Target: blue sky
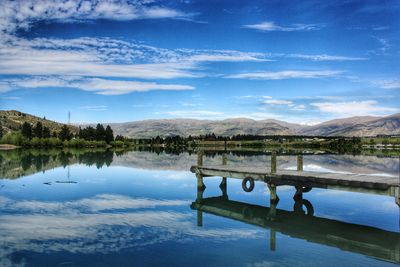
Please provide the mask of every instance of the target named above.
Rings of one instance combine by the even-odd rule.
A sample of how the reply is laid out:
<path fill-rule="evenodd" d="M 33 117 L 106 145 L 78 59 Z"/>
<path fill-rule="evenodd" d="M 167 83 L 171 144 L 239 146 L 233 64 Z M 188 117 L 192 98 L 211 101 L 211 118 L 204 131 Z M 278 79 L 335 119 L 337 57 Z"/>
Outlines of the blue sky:
<path fill-rule="evenodd" d="M 66 123 L 69 110 L 72 122 L 118 122 L 147 119 L 174 118 L 219 119 L 242 117 L 257 119 L 276 119 L 305 124 L 313 124 L 331 119 L 364 115 L 387 115 L 399 112 L 400 82 L 400 1 L 360 1 L 356 0 L 336 1 L 85 1 L 76 0 L 16 1 L 0 0 L 0 108 L 19 110 Z"/>

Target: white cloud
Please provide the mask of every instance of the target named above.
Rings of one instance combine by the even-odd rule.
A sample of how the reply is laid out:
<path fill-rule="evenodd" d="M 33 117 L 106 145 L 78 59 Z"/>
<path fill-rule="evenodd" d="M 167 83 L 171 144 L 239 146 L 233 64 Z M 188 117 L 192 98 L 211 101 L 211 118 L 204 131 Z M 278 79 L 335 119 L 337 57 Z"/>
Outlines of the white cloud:
<path fill-rule="evenodd" d="M 342 71 L 323 70 L 309 71 L 287 70 L 286 71 L 266 72 L 260 72 L 244 73 L 225 76 L 226 78 L 249 79 L 271 80 L 294 79 L 306 79 L 315 78 L 334 77 L 344 72 Z"/>
<path fill-rule="evenodd" d="M 282 31 L 286 32 L 299 31 L 307 31 L 318 30 L 322 27 L 321 26 L 314 24 L 294 24 L 287 26 L 283 26 L 277 25 L 273 22 L 271 21 L 268 21 L 257 24 L 245 25 L 242 27 L 247 28 L 254 29 L 262 31 Z"/>
<path fill-rule="evenodd" d="M 74 76 L 65 78 L 56 77 L 37 77 L 22 79 L 7 80 L 2 82 L 8 85 L 9 90 L 17 88 L 29 88 L 52 87 L 61 87 L 74 88 L 86 91 L 90 91 L 104 95 L 117 95 L 126 94 L 132 92 L 143 92 L 155 90 L 194 90 L 195 88 L 189 85 L 173 84 L 163 84 L 152 82 L 145 82 L 126 80 L 114 80 L 95 78 L 83 78 Z"/>
<path fill-rule="evenodd" d="M 204 119 L 222 119 L 227 117 L 222 112 L 203 110 L 176 110 L 174 111 L 170 111 L 163 113 L 174 117 L 181 118 Z"/>
<path fill-rule="evenodd" d="M 303 104 L 299 104 L 301 105 L 294 105 L 291 109 L 291 110 L 298 111 L 304 111 L 306 108 L 307 107 Z"/>
<path fill-rule="evenodd" d="M 392 80 L 385 80 L 375 81 L 374 84 L 382 88 L 387 89 L 400 89 L 400 80 L 398 79 L 394 79 Z"/>
<path fill-rule="evenodd" d="M 42 51 L 36 50 L 35 53 L 25 57 L 22 52 L 14 55 L 0 55 L 0 73 L 9 75 L 66 75 L 89 76 L 114 77 L 140 78 L 143 79 L 169 79 L 187 77 L 197 77 L 188 70 L 195 68 L 193 65 L 186 63 L 134 64 L 133 65 L 121 64 L 106 64 L 89 55 L 68 51 Z"/>
<path fill-rule="evenodd" d="M 108 106 L 103 105 L 100 105 L 96 106 L 84 106 L 80 107 L 80 109 L 84 109 L 90 111 L 104 111 L 108 110 Z"/>
<path fill-rule="evenodd" d="M 52 0 L 41 1 L 31 0 L 19 0 L 13 1 L 9 0 L 5 0 L 0 2 L 0 17 L 2 18 L 0 24 L 0 32 L 12 33 L 19 29 L 29 29 L 34 22 L 48 20 L 56 20 L 65 22 L 74 21 L 82 21 L 99 19 L 122 20 L 149 19 L 172 18 L 183 18 L 189 16 L 178 10 L 173 9 L 157 5 L 152 1 L 127 1 L 105 0 L 95 1 L 75 0 L 64 1 Z"/>
<path fill-rule="evenodd" d="M 387 52 L 392 48 L 392 44 L 391 43 L 388 39 L 374 36 L 370 36 L 376 40 L 379 46 L 375 49 L 369 51 L 369 53 L 377 55 L 385 55 L 389 54 Z"/>
<path fill-rule="evenodd" d="M 183 106 L 188 107 L 198 107 L 203 105 L 204 104 L 198 103 L 194 103 L 184 102 L 179 103 Z"/>
<path fill-rule="evenodd" d="M 204 75 L 196 71 L 203 70 L 202 63 L 216 61 L 265 61 L 266 57 L 262 54 L 227 50 L 191 50 L 185 49 L 171 50 L 106 38 L 49 39 L 43 38 L 28 40 L 12 37 L 0 44 L 0 74 L 11 75 L 29 75 L 40 76 L 57 75 L 69 80 L 68 76 L 107 77 L 148 79 L 167 79 L 200 77 Z M 0 83 L 0 91 L 4 92 L 12 88 L 5 88 L 4 84 Z"/>
<path fill-rule="evenodd" d="M 328 102 L 312 103 L 309 105 L 316 107 L 319 111 L 327 113 L 340 117 L 356 116 L 377 115 L 382 115 L 394 113 L 399 111 L 399 109 L 387 107 L 379 106 L 377 101 L 371 100 L 366 101 L 360 101 L 338 102 Z"/>
<path fill-rule="evenodd" d="M 12 96 L 5 96 L 0 98 L 3 98 L 1 99 L 12 100 L 20 100 L 21 98 L 22 97 Z"/>
<path fill-rule="evenodd" d="M 350 57 L 346 56 L 330 55 L 323 54 L 317 55 L 294 54 L 290 54 L 286 56 L 290 58 L 297 58 L 310 60 L 317 61 L 361 61 L 368 60 L 368 58 L 362 57 Z"/>
<path fill-rule="evenodd" d="M 281 100 L 272 99 L 268 100 L 265 100 L 264 102 L 265 104 L 276 105 L 291 105 L 292 103 L 292 101 L 285 100 Z"/>
<path fill-rule="evenodd" d="M 188 53 L 189 52 L 195 54 L 188 58 L 189 61 L 200 62 L 211 62 L 215 61 L 224 62 L 231 62 L 252 61 L 273 61 L 270 59 L 268 59 L 266 54 L 260 53 L 248 52 L 244 52 L 232 50 L 197 50 L 199 51 L 193 50 L 177 50 L 179 51 Z"/>
<path fill-rule="evenodd" d="M 12 255 L 21 251 L 29 251 L 40 253 L 62 252 L 87 254 L 102 253 L 115 253 L 124 249 L 150 246 L 161 243 L 175 241 L 184 243 L 195 238 L 212 238 L 218 241 L 235 240 L 245 238 L 256 238 L 261 232 L 257 230 L 225 229 L 220 228 L 208 229 L 199 228 L 193 223 L 195 219 L 190 212 L 178 212 L 170 208 L 174 206 L 186 206 L 191 202 L 187 200 L 161 200 L 129 197 L 120 195 L 111 195 L 107 194 L 70 201 L 17 201 L 4 197 L 0 199 L 0 207 L 2 211 L 0 218 L 0 235 L 2 242 L 8 245 L 0 247 L 0 266 L 15 266 L 11 260 Z M 164 207 L 164 210 L 155 210 L 156 207 Z"/>

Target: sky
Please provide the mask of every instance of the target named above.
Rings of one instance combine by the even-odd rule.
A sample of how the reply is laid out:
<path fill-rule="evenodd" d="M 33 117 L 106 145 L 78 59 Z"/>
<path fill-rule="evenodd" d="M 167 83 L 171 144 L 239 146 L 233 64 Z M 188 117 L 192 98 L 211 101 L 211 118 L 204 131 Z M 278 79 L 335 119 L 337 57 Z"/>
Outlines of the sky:
<path fill-rule="evenodd" d="M 274 119 L 310 125 L 332 119 L 363 115 L 384 116 L 400 112 L 400 0 L 290 1 L 228 1 L 184 0 L 180 1 L 76 0 L 0 0 L 0 110 L 14 109 L 66 123 L 71 112 L 71 123 L 116 122 L 168 118 L 221 119 L 233 118 Z"/>

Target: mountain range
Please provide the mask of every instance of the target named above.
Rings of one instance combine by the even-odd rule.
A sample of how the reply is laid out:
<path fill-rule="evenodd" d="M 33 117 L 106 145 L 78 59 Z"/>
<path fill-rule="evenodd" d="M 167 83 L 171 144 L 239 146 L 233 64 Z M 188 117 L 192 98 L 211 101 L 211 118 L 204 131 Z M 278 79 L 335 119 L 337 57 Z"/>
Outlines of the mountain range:
<path fill-rule="evenodd" d="M 147 138 L 159 136 L 172 136 L 176 135 L 185 136 L 194 136 L 212 133 L 223 136 L 230 136 L 240 134 L 265 135 L 298 135 L 321 136 L 365 136 L 388 135 L 400 135 L 400 113 L 382 117 L 374 116 L 362 116 L 331 120 L 312 126 L 290 123 L 278 120 L 271 119 L 265 120 L 255 120 L 244 118 L 240 118 L 220 120 L 171 119 L 158 119 L 117 123 L 102 123 L 105 125 L 109 124 L 112 128 L 115 134 L 136 138 Z M 18 130 L 25 120 L 34 125 L 39 121 L 44 125 L 55 131 L 60 130 L 63 124 L 18 111 L 12 110 L 0 110 L 0 124 L 5 131 Z M 70 128 L 73 132 L 77 132 L 78 128 L 71 125 Z"/>
<path fill-rule="evenodd" d="M 191 135 L 194 136 L 202 134 L 212 133 L 223 136 L 230 136 L 240 134 L 267 135 L 299 135 L 322 136 L 365 136 L 388 135 L 400 135 L 400 113 L 383 117 L 363 116 L 332 120 L 311 126 L 290 123 L 282 121 L 270 119 L 266 120 L 255 120 L 244 118 L 220 120 L 169 119 L 149 120 L 120 123 L 109 123 L 116 134 L 120 134 L 125 136 L 145 138 L 158 136 L 171 136 L 176 135 L 187 136 Z"/>

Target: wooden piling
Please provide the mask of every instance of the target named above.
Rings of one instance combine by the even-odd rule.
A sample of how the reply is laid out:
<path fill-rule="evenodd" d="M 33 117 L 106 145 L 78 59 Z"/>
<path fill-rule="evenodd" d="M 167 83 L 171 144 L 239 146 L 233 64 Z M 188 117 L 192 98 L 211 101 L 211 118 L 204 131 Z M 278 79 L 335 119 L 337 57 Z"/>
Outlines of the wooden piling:
<path fill-rule="evenodd" d="M 197 226 L 201 227 L 202 225 L 203 227 L 203 212 L 201 210 L 197 210 Z"/>
<path fill-rule="evenodd" d="M 303 171 L 303 155 L 297 155 L 297 171 Z"/>
<path fill-rule="evenodd" d="M 275 251 L 276 249 L 276 231 L 272 228 L 270 228 L 270 249 L 271 251 Z"/>
<path fill-rule="evenodd" d="M 279 201 L 279 199 L 277 195 L 276 189 L 276 185 L 272 184 L 268 184 L 268 187 L 270 191 L 270 202 L 273 203 L 277 201 L 278 199 Z"/>
<path fill-rule="evenodd" d="M 197 166 L 201 166 L 203 165 L 203 161 L 204 153 L 201 149 L 197 154 L 198 158 L 197 156 Z"/>
<path fill-rule="evenodd" d="M 227 165 L 227 155 L 224 153 L 222 156 L 222 165 Z"/>
<path fill-rule="evenodd" d="M 277 156 L 275 151 L 274 150 L 271 154 L 271 172 L 272 174 L 276 173 L 277 169 Z"/>
<path fill-rule="evenodd" d="M 222 194 L 222 196 L 226 199 L 228 198 L 227 191 L 227 179 L 226 177 L 222 177 L 222 180 L 219 186 L 221 190 Z"/>
<path fill-rule="evenodd" d="M 196 174 L 197 180 L 197 187 L 198 191 L 204 192 L 203 191 L 205 190 L 205 186 L 203 180 L 203 176 L 200 174 Z"/>
<path fill-rule="evenodd" d="M 302 186 L 295 186 L 296 190 L 296 191 L 293 197 L 294 200 L 302 200 L 303 193 L 303 189 Z"/>
<path fill-rule="evenodd" d="M 223 197 L 225 198 L 229 197 L 227 195 L 227 177 L 222 177 L 222 182 L 221 180 L 220 186 L 219 186 L 222 192 Z M 227 155 L 224 153 L 222 156 L 222 165 L 227 165 Z"/>

